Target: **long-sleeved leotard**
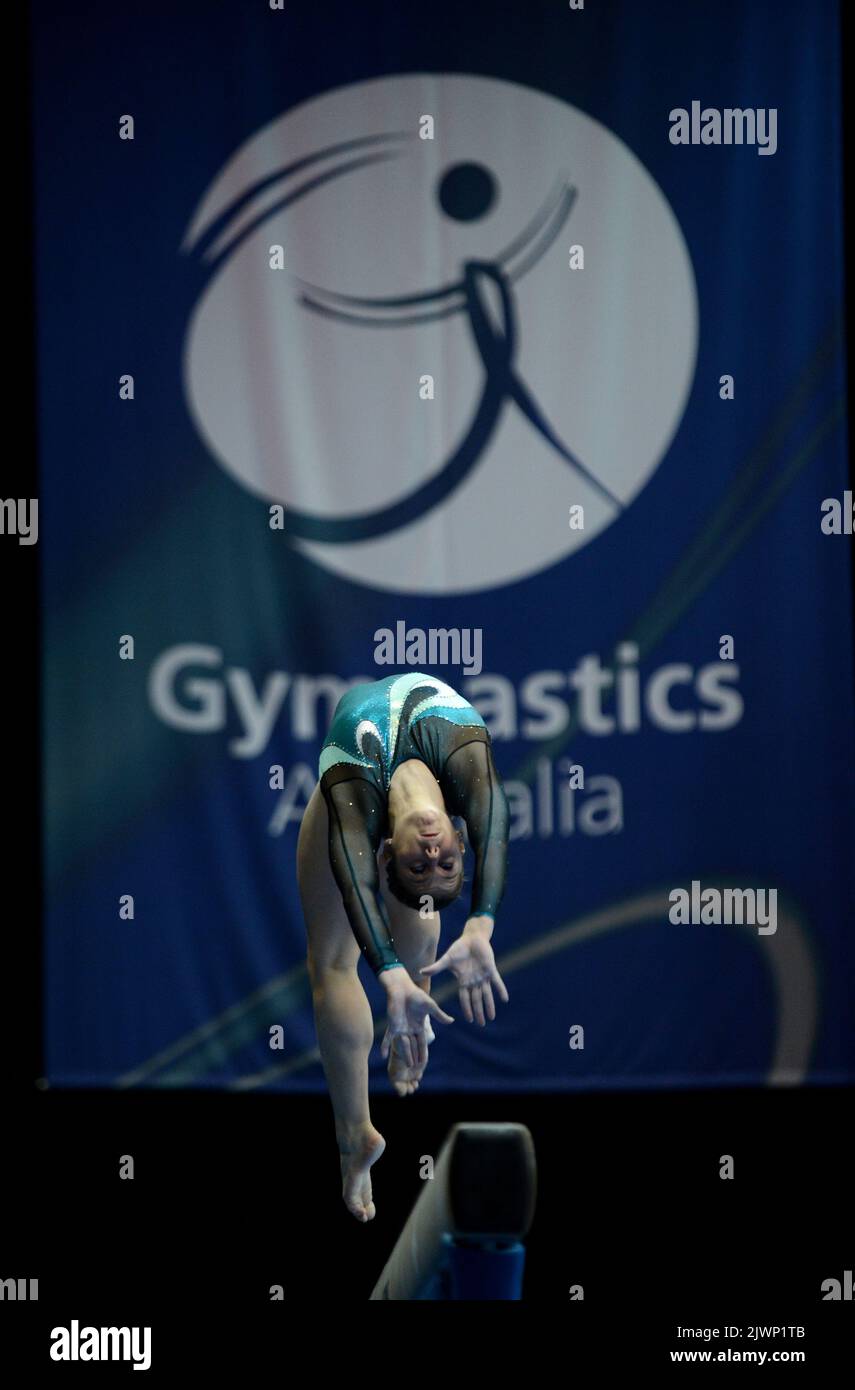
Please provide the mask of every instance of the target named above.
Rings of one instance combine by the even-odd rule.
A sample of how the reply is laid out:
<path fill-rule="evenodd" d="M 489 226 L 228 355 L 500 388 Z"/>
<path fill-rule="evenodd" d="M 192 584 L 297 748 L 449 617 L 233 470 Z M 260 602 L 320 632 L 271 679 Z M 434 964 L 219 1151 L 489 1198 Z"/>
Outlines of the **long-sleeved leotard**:
<path fill-rule="evenodd" d="M 415 758 L 424 762 L 438 779 L 448 813 L 463 817 L 475 859 L 470 915 L 495 915 L 505 884 L 508 831 L 508 804 L 492 756 L 489 734 L 478 712 L 449 687 L 431 677 L 416 673 L 355 687 L 339 702 L 320 759 L 321 787 L 328 809 L 330 862 L 354 935 L 375 973 L 399 964 L 380 890 L 376 853 L 387 830 L 388 789 L 394 772 L 402 762 Z"/>

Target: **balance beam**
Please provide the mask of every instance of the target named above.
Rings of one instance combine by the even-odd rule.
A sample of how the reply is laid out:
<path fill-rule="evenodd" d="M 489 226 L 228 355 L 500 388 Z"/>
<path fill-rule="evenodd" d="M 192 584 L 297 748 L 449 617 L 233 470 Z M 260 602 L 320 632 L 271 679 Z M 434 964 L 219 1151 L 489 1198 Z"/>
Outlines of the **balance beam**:
<path fill-rule="evenodd" d="M 508 1252 L 518 1253 L 519 1278 L 522 1270 L 521 1240 L 529 1231 L 534 1213 L 536 1190 L 536 1162 L 532 1135 L 524 1125 L 513 1123 L 459 1123 L 452 1128 L 439 1154 L 432 1179 L 426 1179 L 422 1190 L 370 1297 L 374 1300 L 416 1300 L 435 1296 L 427 1291 L 457 1249 L 470 1270 L 473 1258 L 490 1262 L 491 1252 L 499 1259 Z"/>

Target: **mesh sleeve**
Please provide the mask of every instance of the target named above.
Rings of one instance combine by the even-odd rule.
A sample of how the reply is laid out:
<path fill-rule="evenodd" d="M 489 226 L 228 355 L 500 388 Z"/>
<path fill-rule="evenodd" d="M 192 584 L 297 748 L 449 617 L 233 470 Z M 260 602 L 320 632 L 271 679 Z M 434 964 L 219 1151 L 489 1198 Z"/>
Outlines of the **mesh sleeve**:
<path fill-rule="evenodd" d="M 362 952 L 376 974 L 394 965 L 400 965 L 393 943 L 384 904 L 379 894 L 379 879 L 376 856 L 382 836 L 384 813 L 378 790 L 364 778 L 353 778 L 322 789 L 328 810 L 330 863 L 349 922 Z"/>
<path fill-rule="evenodd" d="M 452 751 L 445 763 L 441 784 L 448 809 L 465 820 L 470 844 L 475 854 L 475 867 L 470 916 L 485 914 L 495 917 L 504 889 L 506 872 L 509 818 L 507 799 L 493 760 L 491 747 L 487 741 L 470 741 Z"/>

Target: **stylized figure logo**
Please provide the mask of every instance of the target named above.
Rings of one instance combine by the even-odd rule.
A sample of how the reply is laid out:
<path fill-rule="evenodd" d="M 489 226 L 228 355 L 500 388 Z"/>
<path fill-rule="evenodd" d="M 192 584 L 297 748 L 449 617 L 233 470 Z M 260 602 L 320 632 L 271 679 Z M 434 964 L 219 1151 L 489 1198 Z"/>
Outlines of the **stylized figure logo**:
<path fill-rule="evenodd" d="M 694 370 L 697 319 L 694 281 L 684 240 L 663 196 L 628 149 L 598 123 L 554 98 L 482 77 L 419 75 L 376 80 L 317 98 L 263 129 L 229 162 L 194 218 L 184 243 L 212 272 L 187 332 L 186 394 L 198 428 L 219 461 L 252 492 L 284 505 L 294 542 L 328 568 L 385 589 L 431 592 L 467 591 L 507 582 L 543 568 L 588 541 L 619 515 L 658 465 L 680 420 Z M 585 506 L 585 530 L 570 531 L 567 510 L 576 502 Z M 422 113 L 434 115 L 435 140 L 420 140 L 416 130 Z M 285 272 L 269 269 L 269 246 L 285 247 Z M 568 268 L 570 242 L 584 246 L 585 269 Z M 418 382 L 429 374 L 436 382 L 436 400 L 420 400 Z"/>

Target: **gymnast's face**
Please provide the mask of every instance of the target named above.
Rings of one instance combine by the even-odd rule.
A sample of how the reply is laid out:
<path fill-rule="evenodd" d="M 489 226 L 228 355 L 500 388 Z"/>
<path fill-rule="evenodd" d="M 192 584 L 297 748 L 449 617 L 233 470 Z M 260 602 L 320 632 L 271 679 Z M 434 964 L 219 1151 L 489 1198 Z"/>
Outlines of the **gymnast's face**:
<path fill-rule="evenodd" d="M 396 824 L 394 835 L 387 843 L 387 849 L 394 857 L 397 874 L 402 886 L 414 892 L 430 893 L 439 889 L 453 889 L 460 884 L 463 867 L 463 836 L 455 830 L 447 814 L 428 808 L 421 811 L 411 811 L 403 821 Z"/>

